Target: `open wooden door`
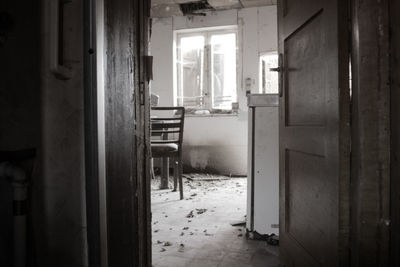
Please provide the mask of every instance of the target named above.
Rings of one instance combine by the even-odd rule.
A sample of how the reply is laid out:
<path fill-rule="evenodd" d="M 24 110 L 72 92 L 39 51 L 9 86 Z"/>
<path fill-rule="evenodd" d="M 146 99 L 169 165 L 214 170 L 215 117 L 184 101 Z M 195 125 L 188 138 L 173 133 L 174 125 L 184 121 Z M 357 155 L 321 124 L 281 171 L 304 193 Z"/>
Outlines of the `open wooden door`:
<path fill-rule="evenodd" d="M 283 0 L 278 2 L 279 48 L 281 56 L 280 139 L 280 249 L 282 266 L 305 266 L 348 266 L 349 262 L 349 194 L 350 184 L 349 175 L 350 169 L 349 106 L 350 94 L 349 90 L 348 11 L 348 1 L 336 0 Z"/>

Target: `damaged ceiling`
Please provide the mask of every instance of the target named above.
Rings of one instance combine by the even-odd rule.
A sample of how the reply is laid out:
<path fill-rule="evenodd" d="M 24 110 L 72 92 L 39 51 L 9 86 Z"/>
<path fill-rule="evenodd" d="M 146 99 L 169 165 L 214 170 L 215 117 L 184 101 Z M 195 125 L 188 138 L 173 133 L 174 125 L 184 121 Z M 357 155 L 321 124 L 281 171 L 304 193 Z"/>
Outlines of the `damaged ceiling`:
<path fill-rule="evenodd" d="M 261 6 L 276 5 L 277 0 L 195 0 L 197 1 L 189 0 L 152 0 L 152 17 L 166 17 L 188 15 L 205 15 L 204 12 L 216 10 L 223 10 L 244 8 Z"/>

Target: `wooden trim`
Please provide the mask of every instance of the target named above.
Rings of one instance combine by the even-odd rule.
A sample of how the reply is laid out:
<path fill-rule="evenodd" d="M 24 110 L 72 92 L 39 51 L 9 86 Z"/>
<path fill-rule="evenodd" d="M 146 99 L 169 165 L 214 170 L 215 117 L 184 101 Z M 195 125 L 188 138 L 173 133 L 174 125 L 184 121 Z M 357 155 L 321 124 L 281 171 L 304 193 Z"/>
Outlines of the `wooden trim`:
<path fill-rule="evenodd" d="M 49 27 L 50 46 L 49 53 L 50 51 L 49 63 L 50 69 L 57 79 L 64 80 L 68 80 L 72 78 L 73 74 L 72 70 L 64 66 L 63 57 L 64 48 L 63 43 L 63 39 L 64 31 L 63 33 L 64 20 L 63 16 L 64 10 L 64 5 L 71 2 L 70 1 L 54 0 L 50 2 L 50 19 L 51 21 Z"/>
<path fill-rule="evenodd" d="M 391 241 L 390 246 L 390 257 L 391 261 L 390 266 L 395 267 L 400 266 L 400 184 L 400 114 L 400 64 L 399 66 L 400 58 L 400 2 L 397 0 L 390 0 L 389 7 L 390 13 L 391 35 L 391 52 L 390 56 L 391 60 L 391 115 L 391 190 L 391 230 L 390 237 Z"/>
<path fill-rule="evenodd" d="M 96 55 L 94 48 L 96 45 L 96 31 L 95 0 L 85 0 L 84 3 L 84 91 L 85 142 L 86 200 L 87 231 L 88 253 L 88 262 L 91 267 L 100 267 L 100 260 L 101 256 L 100 245 L 100 228 L 99 193 L 98 150 L 97 105 L 97 64 Z"/>
<path fill-rule="evenodd" d="M 137 196 L 138 185 L 137 164 L 137 154 L 138 146 L 136 136 L 138 135 L 137 128 L 137 110 L 138 102 L 136 96 L 139 89 L 137 76 L 138 68 L 135 61 L 138 57 L 137 45 L 138 41 L 137 29 L 139 11 L 137 1 L 133 0 L 104 0 L 105 34 L 105 64 L 104 68 L 105 76 L 105 132 L 106 182 L 107 230 L 108 266 L 130 267 L 139 265 L 138 201 Z"/>
<path fill-rule="evenodd" d="M 148 58 L 149 53 L 150 31 L 150 0 L 135 1 L 138 8 L 136 28 L 138 36 L 136 45 L 138 54 L 137 61 L 139 68 L 137 75 L 137 82 L 139 83 L 141 90 L 136 96 L 137 101 L 141 104 L 136 106 L 136 123 L 138 131 L 136 136 L 137 140 L 137 174 L 138 178 L 137 183 L 138 215 L 138 228 L 139 232 L 138 247 L 139 256 L 138 261 L 138 266 L 151 266 L 152 256 L 151 249 L 152 245 L 151 238 L 151 205 L 150 201 L 151 195 L 150 189 L 151 185 L 150 160 L 151 149 L 150 142 L 150 97 L 149 86 L 150 68 Z"/>
<path fill-rule="evenodd" d="M 99 266 L 102 258 L 108 259 L 104 266 L 141 266 L 151 266 L 150 159 L 150 115 L 148 73 L 149 69 L 145 59 L 148 53 L 150 26 L 150 0 L 104 0 L 104 47 L 104 51 L 105 97 L 104 109 L 105 123 L 106 199 L 107 251 L 101 251 L 99 203 L 99 182 L 97 106 L 97 95 L 96 29 L 95 0 L 85 0 L 85 112 L 86 186 L 88 228 L 89 262 L 90 266 Z M 107 258 L 101 255 L 107 252 Z"/>
<path fill-rule="evenodd" d="M 352 184 L 351 215 L 352 219 L 351 246 L 351 266 L 388 266 L 389 256 L 390 193 L 390 114 L 389 105 L 390 101 L 389 72 L 389 16 L 388 1 L 360 0 L 352 0 L 352 7 Z"/>

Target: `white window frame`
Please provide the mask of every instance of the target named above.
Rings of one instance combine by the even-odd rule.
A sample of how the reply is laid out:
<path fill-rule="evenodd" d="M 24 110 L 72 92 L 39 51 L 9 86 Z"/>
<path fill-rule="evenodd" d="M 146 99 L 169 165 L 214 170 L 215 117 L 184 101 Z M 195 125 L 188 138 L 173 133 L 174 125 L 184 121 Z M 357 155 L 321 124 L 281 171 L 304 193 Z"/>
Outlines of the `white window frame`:
<path fill-rule="evenodd" d="M 174 67 L 174 104 L 178 106 L 178 90 L 180 90 L 179 84 L 180 80 L 179 75 L 179 67 L 178 57 L 180 54 L 180 40 L 182 37 L 197 36 L 202 35 L 205 37 L 204 58 L 203 92 L 205 94 L 204 101 L 204 107 L 196 108 L 200 110 L 204 109 L 213 112 L 213 102 L 214 98 L 212 94 L 212 80 L 210 66 L 211 68 L 212 61 L 210 40 L 212 35 L 217 34 L 225 34 L 234 33 L 236 37 L 236 89 L 234 98 L 232 103 L 238 102 L 239 70 L 239 40 L 238 25 L 230 25 L 228 26 L 221 26 L 215 27 L 199 28 L 176 30 L 174 32 L 174 52 L 173 57 Z M 232 108 L 224 110 L 219 110 L 219 113 L 232 113 Z"/>
<path fill-rule="evenodd" d="M 277 57 L 278 62 L 279 61 L 278 56 L 278 51 L 270 51 L 268 52 L 260 53 L 259 56 L 259 90 L 258 90 L 260 94 L 278 94 L 279 88 L 279 84 L 277 85 L 276 92 L 273 93 L 263 92 L 263 79 L 262 58 L 266 56 L 270 56 L 273 55 Z M 278 67 L 278 63 L 279 64 L 277 61 L 277 65 L 275 66 L 270 66 L 273 67 Z M 278 76 L 278 74 L 276 73 L 274 74 Z"/>

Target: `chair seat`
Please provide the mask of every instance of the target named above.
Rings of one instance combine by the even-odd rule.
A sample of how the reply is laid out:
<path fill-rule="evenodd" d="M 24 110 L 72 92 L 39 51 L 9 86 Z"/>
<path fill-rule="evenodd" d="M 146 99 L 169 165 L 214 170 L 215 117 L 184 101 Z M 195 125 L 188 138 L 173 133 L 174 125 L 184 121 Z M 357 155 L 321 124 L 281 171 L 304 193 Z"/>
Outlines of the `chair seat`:
<path fill-rule="evenodd" d="M 152 158 L 163 158 L 161 178 L 161 187 L 168 188 L 169 159 L 172 159 L 174 167 L 174 191 L 176 191 L 179 183 L 180 199 L 184 198 L 183 193 L 182 170 L 183 172 L 182 155 L 183 134 L 185 111 L 184 107 L 152 107 L 151 110 L 157 112 L 152 115 L 150 120 L 151 148 L 151 154 Z"/>
<path fill-rule="evenodd" d="M 166 154 L 179 151 L 178 150 L 178 145 L 174 143 L 168 143 L 164 144 L 151 144 L 151 149 L 153 157 L 159 157 L 165 154 Z"/>

